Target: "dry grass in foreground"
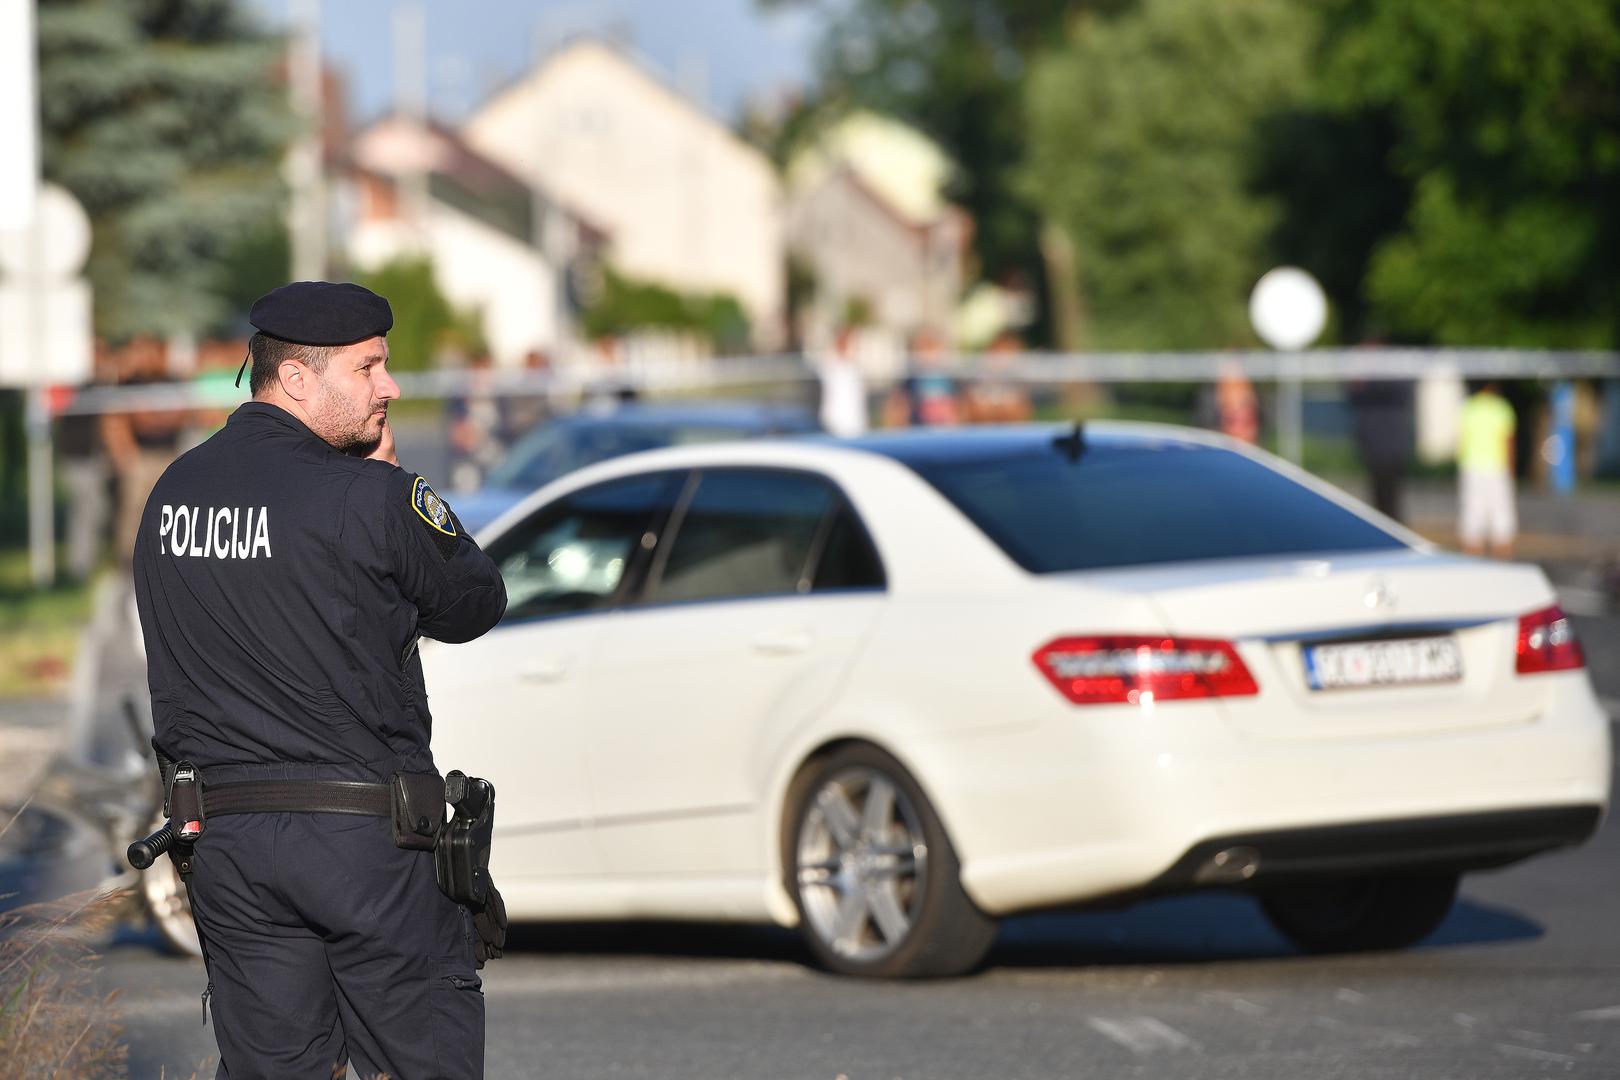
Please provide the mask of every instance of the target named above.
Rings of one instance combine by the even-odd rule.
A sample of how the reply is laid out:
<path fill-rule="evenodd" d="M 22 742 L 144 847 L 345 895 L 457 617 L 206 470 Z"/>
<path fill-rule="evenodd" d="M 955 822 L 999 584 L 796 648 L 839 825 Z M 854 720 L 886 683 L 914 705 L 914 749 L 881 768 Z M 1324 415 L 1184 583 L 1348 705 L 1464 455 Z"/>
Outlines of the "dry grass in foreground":
<path fill-rule="evenodd" d="M 0 913 L 0 1058 L 0 1080 L 70 1077 L 77 1080 L 124 1077 L 127 1049 L 121 1044 L 115 993 L 102 994 L 95 985 L 93 942 L 117 919 L 129 897 L 128 889 L 107 893 L 90 890 Z M 1 836 L 16 822 L 21 809 L 0 827 Z"/>
<path fill-rule="evenodd" d="M 104 894 L 92 890 L 0 914 L 0 1048 L 0 1080 L 69 1077 L 79 1080 L 123 1077 L 126 1049 L 122 1044 L 115 992 L 101 993 L 95 985 L 93 941 L 117 918 L 128 891 Z"/>

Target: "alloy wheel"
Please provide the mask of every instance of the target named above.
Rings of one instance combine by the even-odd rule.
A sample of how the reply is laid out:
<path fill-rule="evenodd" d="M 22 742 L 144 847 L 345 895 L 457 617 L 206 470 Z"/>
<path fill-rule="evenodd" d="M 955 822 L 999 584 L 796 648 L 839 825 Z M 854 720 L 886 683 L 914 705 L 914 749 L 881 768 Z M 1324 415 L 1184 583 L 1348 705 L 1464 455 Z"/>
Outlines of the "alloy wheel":
<path fill-rule="evenodd" d="M 796 850 L 797 883 L 803 909 L 817 937 L 839 956 L 855 963 L 874 963 L 890 955 L 906 940 L 922 913 L 926 889 L 928 849 L 918 810 L 894 780 L 877 769 L 862 766 L 844 769 L 826 778 L 810 800 L 799 829 Z"/>

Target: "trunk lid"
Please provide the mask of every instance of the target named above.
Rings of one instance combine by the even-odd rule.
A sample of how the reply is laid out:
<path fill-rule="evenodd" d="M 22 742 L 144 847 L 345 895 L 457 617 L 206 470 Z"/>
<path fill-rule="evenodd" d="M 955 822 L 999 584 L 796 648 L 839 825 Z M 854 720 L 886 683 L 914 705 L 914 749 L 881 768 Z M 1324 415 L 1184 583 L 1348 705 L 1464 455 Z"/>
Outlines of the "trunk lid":
<path fill-rule="evenodd" d="M 1220 700 L 1223 713 L 1234 727 L 1250 735 L 1281 739 L 1323 739 L 1385 734 L 1418 733 L 1527 722 L 1545 708 L 1546 684 L 1514 672 L 1518 617 L 1555 602 L 1543 573 L 1534 566 L 1489 563 L 1450 554 L 1403 550 L 1281 560 L 1236 560 L 1156 566 L 1083 575 L 1087 585 L 1141 594 L 1154 604 L 1171 634 L 1232 640 L 1260 686 L 1258 696 Z M 1435 681 L 1324 689 L 1313 689 L 1306 651 L 1326 644 L 1419 640 L 1460 662 L 1460 678 Z M 1400 652 L 1405 646 L 1378 646 Z"/>

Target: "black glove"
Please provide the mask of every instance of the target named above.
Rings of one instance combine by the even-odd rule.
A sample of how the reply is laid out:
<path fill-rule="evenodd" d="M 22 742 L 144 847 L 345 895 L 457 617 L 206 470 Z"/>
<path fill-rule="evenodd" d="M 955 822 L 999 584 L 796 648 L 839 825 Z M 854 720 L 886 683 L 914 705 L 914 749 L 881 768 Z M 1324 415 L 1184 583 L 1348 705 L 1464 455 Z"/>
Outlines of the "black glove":
<path fill-rule="evenodd" d="M 474 952 L 477 966 L 480 970 L 488 959 L 499 959 L 503 954 L 508 925 L 508 920 L 503 898 L 490 879 L 486 884 L 485 900 L 481 907 L 471 908 L 474 933 Z"/>

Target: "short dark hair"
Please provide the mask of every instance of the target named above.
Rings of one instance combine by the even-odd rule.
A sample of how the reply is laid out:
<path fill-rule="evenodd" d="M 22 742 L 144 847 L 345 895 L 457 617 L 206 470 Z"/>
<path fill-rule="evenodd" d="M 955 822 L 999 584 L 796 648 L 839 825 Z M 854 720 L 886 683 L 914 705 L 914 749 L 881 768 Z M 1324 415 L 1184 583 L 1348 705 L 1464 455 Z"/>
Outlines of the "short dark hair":
<path fill-rule="evenodd" d="M 275 383 L 280 363 L 290 359 L 302 360 L 317 374 L 323 373 L 331 356 L 339 347 L 297 344 L 259 332 L 250 337 L 248 348 L 251 359 L 250 392 L 255 397 L 262 391 Z"/>

